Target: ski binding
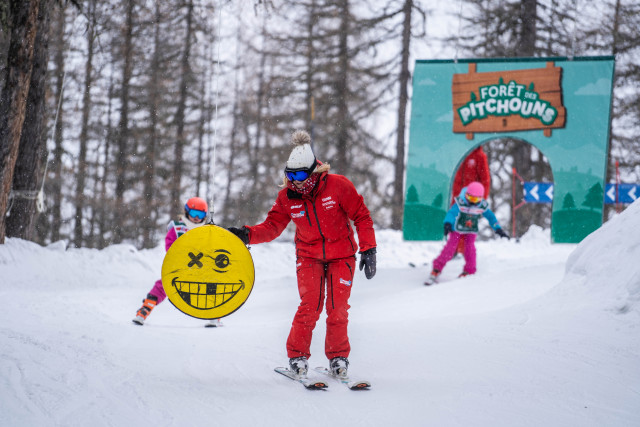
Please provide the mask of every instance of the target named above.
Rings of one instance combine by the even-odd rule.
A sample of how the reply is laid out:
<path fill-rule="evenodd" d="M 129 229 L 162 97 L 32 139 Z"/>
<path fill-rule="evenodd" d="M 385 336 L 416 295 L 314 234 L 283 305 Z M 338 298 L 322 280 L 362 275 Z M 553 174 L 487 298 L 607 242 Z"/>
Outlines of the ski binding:
<path fill-rule="evenodd" d="M 283 367 L 275 367 L 274 371 L 294 381 L 301 383 L 306 389 L 313 390 L 322 390 L 328 388 L 328 385 L 323 381 L 311 379 L 305 376 L 300 376 L 296 374 L 292 371 L 287 368 Z"/>
<path fill-rule="evenodd" d="M 348 376 L 340 377 L 334 375 L 329 369 L 322 367 L 316 367 L 314 370 L 317 372 L 330 377 L 340 382 L 352 390 L 368 390 L 371 386 L 370 382 L 362 380 L 352 381 Z"/>

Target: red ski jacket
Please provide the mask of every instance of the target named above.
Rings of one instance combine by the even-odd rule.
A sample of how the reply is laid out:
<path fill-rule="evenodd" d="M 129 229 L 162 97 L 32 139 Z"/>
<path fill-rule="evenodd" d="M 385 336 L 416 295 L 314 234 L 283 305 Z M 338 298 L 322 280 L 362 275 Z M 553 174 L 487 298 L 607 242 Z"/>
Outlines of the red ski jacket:
<path fill-rule="evenodd" d="M 376 246 L 373 224 L 368 208 L 350 180 L 343 176 L 323 172 L 315 189 L 310 196 L 304 196 L 287 188 L 281 189 L 265 221 L 254 226 L 249 226 L 249 244 L 256 244 L 271 241 L 280 235 L 291 220 L 296 224 L 295 242 L 297 256 L 328 260 L 353 256 L 358 248 L 350 221 L 353 221 L 357 231 L 360 251 L 365 251 Z"/>
<path fill-rule="evenodd" d="M 460 166 L 454 178 L 452 199 L 454 199 L 459 196 L 462 189 L 469 184 L 474 181 L 480 182 L 483 186 L 485 190 L 484 199 L 488 199 L 491 186 L 491 179 L 487 156 L 484 152 L 481 146 L 474 150 L 468 155 Z"/>

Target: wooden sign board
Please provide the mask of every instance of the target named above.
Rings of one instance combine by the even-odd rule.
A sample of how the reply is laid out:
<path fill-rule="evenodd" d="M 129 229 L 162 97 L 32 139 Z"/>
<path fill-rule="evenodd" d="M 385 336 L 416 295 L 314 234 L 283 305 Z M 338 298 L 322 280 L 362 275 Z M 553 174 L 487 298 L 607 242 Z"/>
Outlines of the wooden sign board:
<path fill-rule="evenodd" d="M 551 129 L 564 127 L 566 120 L 566 110 L 562 103 L 562 89 L 561 85 L 562 69 L 551 62 L 547 62 L 546 68 L 477 73 L 475 63 L 469 63 L 469 74 L 452 74 L 452 97 L 454 118 L 453 133 L 466 133 L 467 139 L 473 139 L 473 133 L 501 132 L 542 129 L 547 137 L 551 137 Z"/>

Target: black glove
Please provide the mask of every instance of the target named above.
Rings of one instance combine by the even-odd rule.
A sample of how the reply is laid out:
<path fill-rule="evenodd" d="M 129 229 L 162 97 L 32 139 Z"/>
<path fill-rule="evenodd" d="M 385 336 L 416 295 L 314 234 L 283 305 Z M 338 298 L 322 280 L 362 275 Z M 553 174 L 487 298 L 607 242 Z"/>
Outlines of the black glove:
<path fill-rule="evenodd" d="M 447 236 L 451 231 L 452 233 L 452 224 L 450 223 L 444 223 L 444 236 L 447 237 Z"/>
<path fill-rule="evenodd" d="M 237 236 L 245 245 L 249 245 L 249 230 L 245 225 L 241 228 L 231 227 L 227 228 L 227 230 Z"/>
<path fill-rule="evenodd" d="M 361 257 L 359 266 L 359 270 L 364 270 L 367 279 L 370 279 L 374 277 L 376 273 L 376 248 L 372 248 L 360 253 Z"/>
<path fill-rule="evenodd" d="M 501 237 L 501 238 L 505 238 L 510 239 L 510 237 L 500 228 L 499 228 L 495 230 L 495 233 Z"/>

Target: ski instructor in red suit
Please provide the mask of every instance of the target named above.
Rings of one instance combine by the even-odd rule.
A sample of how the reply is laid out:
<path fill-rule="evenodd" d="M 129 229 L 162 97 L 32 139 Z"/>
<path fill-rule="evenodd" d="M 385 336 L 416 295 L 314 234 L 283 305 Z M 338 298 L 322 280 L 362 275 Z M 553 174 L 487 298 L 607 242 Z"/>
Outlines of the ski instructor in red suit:
<path fill-rule="evenodd" d="M 479 146 L 468 155 L 460 166 L 454 178 L 452 199 L 454 199 L 459 196 L 461 190 L 472 182 L 480 182 L 483 186 L 485 191 L 484 198 L 488 199 L 491 186 L 491 180 L 488 159 L 481 146 Z"/>
<path fill-rule="evenodd" d="M 455 176 L 453 185 L 452 200 L 455 204 L 455 198 L 459 196 L 461 191 L 472 182 L 480 182 L 484 188 L 484 199 L 488 199 L 491 187 L 491 179 L 487 156 L 480 145 L 479 146 L 468 155 L 460 166 Z M 464 253 L 464 236 L 460 241 L 455 253 Z"/>
<path fill-rule="evenodd" d="M 330 362 L 328 367 L 336 376 L 346 376 L 349 363 L 350 346 L 347 332 L 349 301 L 356 265 L 356 251 L 360 252 L 360 270 L 364 269 L 367 279 L 372 279 L 376 272 L 376 242 L 372 219 L 363 199 L 350 180 L 341 175 L 329 173 L 330 166 L 317 160 L 311 148 L 309 133 L 299 130 L 292 134 L 291 141 L 294 147 L 286 164 L 282 188 L 264 222 L 256 225 L 228 229 L 247 244 L 255 244 L 272 241 L 282 233 L 291 220 L 296 225 L 295 242 L 297 260 L 296 269 L 299 293 L 301 300 L 294 318 L 286 345 L 291 370 L 301 376 L 306 376 L 313 330 L 325 305 L 327 315 L 325 345 L 325 353 Z M 351 221 L 356 229 L 359 238 L 356 243 Z"/>

